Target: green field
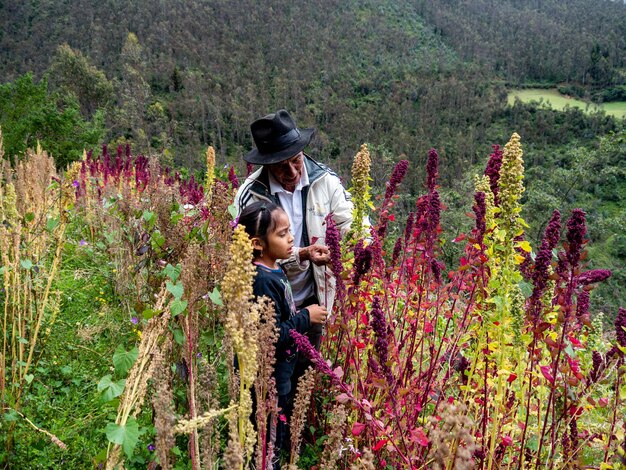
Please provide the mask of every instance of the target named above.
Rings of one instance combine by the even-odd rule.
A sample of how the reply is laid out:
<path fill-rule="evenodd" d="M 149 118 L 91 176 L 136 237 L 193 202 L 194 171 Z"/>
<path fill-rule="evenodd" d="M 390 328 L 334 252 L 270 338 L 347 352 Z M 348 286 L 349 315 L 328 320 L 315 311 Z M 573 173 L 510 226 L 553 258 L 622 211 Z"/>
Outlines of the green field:
<path fill-rule="evenodd" d="M 513 104 L 516 96 L 523 102 L 528 102 L 533 101 L 542 102 L 556 109 L 561 110 L 567 106 L 572 107 L 576 107 L 591 112 L 596 111 L 600 109 L 617 118 L 626 118 L 626 102 L 613 102 L 600 105 L 583 101 L 569 97 L 560 93 L 555 89 L 530 88 L 526 89 L 512 90 L 508 95 L 508 104 Z"/>

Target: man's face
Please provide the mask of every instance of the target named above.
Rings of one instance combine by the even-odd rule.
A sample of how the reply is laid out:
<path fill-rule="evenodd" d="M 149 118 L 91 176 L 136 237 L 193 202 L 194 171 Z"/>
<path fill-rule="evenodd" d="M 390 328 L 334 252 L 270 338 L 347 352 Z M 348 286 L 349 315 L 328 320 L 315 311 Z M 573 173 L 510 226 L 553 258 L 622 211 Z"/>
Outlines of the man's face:
<path fill-rule="evenodd" d="M 294 191 L 302 176 L 304 160 L 303 152 L 301 152 L 296 155 L 284 161 L 275 164 L 269 165 L 269 170 L 278 183 L 286 190 L 290 192 Z"/>

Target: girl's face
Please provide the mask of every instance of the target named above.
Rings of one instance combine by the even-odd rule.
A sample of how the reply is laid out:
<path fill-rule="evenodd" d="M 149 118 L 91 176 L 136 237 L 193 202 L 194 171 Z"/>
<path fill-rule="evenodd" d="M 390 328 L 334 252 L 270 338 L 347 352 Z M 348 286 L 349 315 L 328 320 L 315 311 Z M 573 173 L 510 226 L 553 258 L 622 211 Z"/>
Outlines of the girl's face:
<path fill-rule="evenodd" d="M 286 259 L 290 257 L 292 253 L 294 238 L 290 230 L 290 223 L 287 214 L 282 210 L 273 211 L 272 216 L 274 220 L 274 228 L 267 235 L 266 241 L 263 245 L 263 258 L 273 262 L 279 259 Z"/>

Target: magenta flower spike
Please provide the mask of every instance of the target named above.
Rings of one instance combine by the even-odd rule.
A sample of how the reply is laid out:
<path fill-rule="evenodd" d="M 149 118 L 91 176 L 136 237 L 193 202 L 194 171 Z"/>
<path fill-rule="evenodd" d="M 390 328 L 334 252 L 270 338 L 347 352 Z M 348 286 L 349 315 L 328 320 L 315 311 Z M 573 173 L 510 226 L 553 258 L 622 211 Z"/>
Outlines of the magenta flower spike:
<path fill-rule="evenodd" d="M 498 183 L 500 175 L 500 171 L 502 164 L 503 153 L 500 149 L 499 145 L 493 145 L 492 147 L 494 151 L 490 156 L 488 163 L 485 170 L 485 175 L 489 177 L 491 190 L 494 196 L 494 204 L 498 207 Z"/>
<path fill-rule="evenodd" d="M 438 176 L 439 157 L 435 148 L 431 148 L 428 153 L 427 165 L 426 166 L 427 177 L 426 184 L 429 192 L 433 192 L 436 188 L 436 184 Z"/>
<path fill-rule="evenodd" d="M 569 245 L 566 254 L 572 270 L 573 270 L 577 267 L 580 260 L 580 256 L 585 239 L 586 231 L 586 213 L 581 209 L 574 209 L 570 218 L 567 223 L 567 238 Z"/>
<path fill-rule="evenodd" d="M 326 215 L 326 244 L 330 251 L 331 268 L 336 280 L 336 295 L 340 305 L 345 297 L 345 286 L 341 275 L 343 270 L 343 266 L 341 260 L 341 249 L 340 245 L 341 237 L 340 233 L 331 214 Z"/>
<path fill-rule="evenodd" d="M 552 251 L 556 246 L 558 242 L 560 234 L 560 212 L 555 210 L 546 228 L 540 249 L 535 258 L 535 262 L 531 277 L 534 287 L 530 300 L 529 307 L 529 315 L 534 324 L 538 321 L 541 315 L 541 298 L 547 286 L 547 282 L 550 274 L 549 269 L 552 258 Z"/>
<path fill-rule="evenodd" d="M 486 212 L 485 193 L 480 191 L 475 193 L 474 197 L 475 203 L 473 207 L 473 211 L 476 217 L 476 222 L 475 226 L 476 234 L 476 238 L 480 244 L 483 240 L 486 229 Z"/>
<path fill-rule="evenodd" d="M 623 347 L 626 347 L 626 308 L 620 307 L 615 322 L 616 339 L 618 344 Z"/>

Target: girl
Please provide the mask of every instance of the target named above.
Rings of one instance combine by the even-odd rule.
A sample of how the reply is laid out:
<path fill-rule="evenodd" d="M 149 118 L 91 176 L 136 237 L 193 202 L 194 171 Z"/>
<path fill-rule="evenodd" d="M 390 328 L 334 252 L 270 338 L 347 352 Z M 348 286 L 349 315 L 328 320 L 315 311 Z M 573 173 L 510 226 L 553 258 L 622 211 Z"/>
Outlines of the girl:
<path fill-rule="evenodd" d="M 291 415 L 295 390 L 292 390 L 291 379 L 297 360 L 297 351 L 289 332 L 293 329 L 304 334 L 312 325 L 321 324 L 327 319 L 327 311 L 325 307 L 315 304 L 296 312 L 290 285 L 285 274 L 276 261 L 289 258 L 293 249 L 293 236 L 290 231 L 290 224 L 286 211 L 271 202 L 256 202 L 249 205 L 241 212 L 238 223 L 243 225 L 252 242 L 253 252 L 253 262 L 256 266 L 257 274 L 254 281 L 253 291 L 256 297 L 267 296 L 274 302 L 276 323 L 279 328 L 279 337 L 276 346 L 276 361 L 274 370 L 280 413 L 286 417 L 286 423 L 282 419 L 278 420 L 275 445 L 278 452 L 282 449 L 289 453 L 290 443 L 288 425 Z"/>

